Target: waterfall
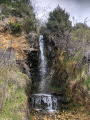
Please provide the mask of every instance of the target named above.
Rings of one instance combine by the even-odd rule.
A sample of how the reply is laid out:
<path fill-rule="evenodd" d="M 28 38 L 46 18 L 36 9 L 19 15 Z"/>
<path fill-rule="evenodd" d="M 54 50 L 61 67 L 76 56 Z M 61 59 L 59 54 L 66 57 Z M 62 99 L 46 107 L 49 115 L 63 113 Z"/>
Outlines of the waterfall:
<path fill-rule="evenodd" d="M 45 90 L 45 86 L 46 80 L 45 76 L 46 78 L 46 71 L 47 73 L 46 69 L 47 63 L 45 59 L 44 52 L 44 46 L 43 35 L 40 35 L 39 40 L 39 46 L 40 52 L 39 59 L 40 63 L 39 67 L 40 79 L 41 79 L 40 86 L 39 85 L 40 92 L 46 91 Z"/>
<path fill-rule="evenodd" d="M 34 94 L 32 100 L 32 107 L 37 110 L 45 110 L 52 111 L 56 111 L 57 107 L 57 98 L 55 96 L 48 94 Z"/>
<path fill-rule="evenodd" d="M 32 108 L 36 110 L 41 110 L 56 111 L 57 109 L 57 98 L 54 96 L 50 94 L 45 94 L 46 91 L 45 90 L 46 83 L 47 71 L 47 62 L 44 55 L 44 46 L 43 35 L 40 35 L 39 38 L 39 47 L 40 51 L 39 58 L 39 71 L 40 79 L 39 92 L 41 93 L 37 94 L 33 94 L 32 97 L 31 102 L 32 100 L 31 104 Z"/>

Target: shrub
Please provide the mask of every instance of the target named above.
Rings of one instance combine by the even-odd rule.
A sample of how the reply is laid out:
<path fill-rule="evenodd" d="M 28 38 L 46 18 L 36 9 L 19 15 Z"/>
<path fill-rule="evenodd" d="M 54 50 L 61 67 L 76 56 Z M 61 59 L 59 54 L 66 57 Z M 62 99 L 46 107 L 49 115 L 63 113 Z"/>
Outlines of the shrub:
<path fill-rule="evenodd" d="M 23 27 L 26 32 L 27 33 L 28 33 L 32 30 L 34 29 L 34 24 L 35 22 L 34 21 L 36 20 L 28 18 L 24 20 Z"/>
<path fill-rule="evenodd" d="M 21 24 L 17 23 L 9 22 L 9 24 L 10 28 L 13 33 L 19 32 L 21 29 Z"/>
<path fill-rule="evenodd" d="M 14 16 L 16 16 L 19 17 L 17 16 L 22 17 L 22 13 L 21 10 L 17 9 L 12 9 L 11 14 Z"/>
<path fill-rule="evenodd" d="M 67 30 L 71 30 L 71 21 L 69 19 L 69 15 L 66 11 L 62 9 L 58 6 L 56 9 L 55 8 L 53 12 L 50 12 L 48 22 L 46 25 L 47 25 L 47 29 L 51 31 L 52 32 L 56 32 L 63 33 Z"/>

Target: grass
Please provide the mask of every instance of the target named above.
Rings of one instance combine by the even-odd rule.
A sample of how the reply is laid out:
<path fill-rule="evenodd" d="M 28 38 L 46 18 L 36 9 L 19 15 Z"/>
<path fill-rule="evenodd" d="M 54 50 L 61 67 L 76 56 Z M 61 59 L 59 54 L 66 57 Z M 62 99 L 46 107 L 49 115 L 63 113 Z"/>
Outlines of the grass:
<path fill-rule="evenodd" d="M 70 60 L 74 61 L 75 60 L 76 61 L 80 59 L 82 55 L 82 51 L 80 49 L 73 58 L 72 56 L 72 59 Z"/>
<path fill-rule="evenodd" d="M 6 93 L 6 100 L 4 104 L 3 110 L 1 111 L 0 112 L 0 120 L 22 120 L 22 117 L 26 119 L 25 116 L 26 118 L 26 114 L 25 112 L 27 105 L 26 105 L 28 97 L 27 96 L 25 91 L 26 85 L 26 81 L 30 81 L 30 80 L 26 74 L 22 73 L 18 67 L 15 66 L 11 68 L 7 76 L 6 72 L 7 74 L 7 69 L 8 69 L 7 67 L 3 67 L 3 68 L 0 72 L 0 86 L 1 86 L 3 82 L 3 86 L 4 84 L 4 83 L 7 77 L 9 77 L 9 80 Z M 0 88 L 0 99 L 2 99 L 3 89 Z M 1 102 L 0 100 L 0 104 L 1 106 Z"/>
<path fill-rule="evenodd" d="M 12 87 L 14 84 L 14 82 L 13 84 L 10 80 L 8 83 L 8 87 Z"/>
<path fill-rule="evenodd" d="M 20 88 L 17 88 L 14 93 L 13 92 L 9 100 L 6 100 L 5 105 L 2 112 L 0 114 L 1 118 L 0 116 L 0 120 L 8 119 L 7 120 L 9 119 L 12 120 L 21 120 L 21 116 L 20 113 L 19 115 L 20 111 L 24 111 L 24 104 L 27 100 L 27 98 L 26 94 L 24 90 Z"/>
<path fill-rule="evenodd" d="M 88 91 L 90 91 L 90 76 L 87 77 L 87 78 L 83 83 L 84 86 L 86 86 Z"/>

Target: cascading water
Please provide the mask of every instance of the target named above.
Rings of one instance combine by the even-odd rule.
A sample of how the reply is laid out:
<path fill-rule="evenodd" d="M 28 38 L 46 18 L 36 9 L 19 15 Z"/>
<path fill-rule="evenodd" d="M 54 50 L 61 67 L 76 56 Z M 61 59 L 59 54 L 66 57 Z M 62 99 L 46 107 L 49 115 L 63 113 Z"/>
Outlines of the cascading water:
<path fill-rule="evenodd" d="M 47 62 L 44 55 L 44 46 L 43 35 L 40 35 L 39 40 L 39 46 L 40 50 L 39 61 L 40 65 L 39 63 L 39 68 L 40 82 L 39 89 L 40 93 L 38 94 L 33 94 L 32 97 L 32 101 L 31 99 L 32 103 L 32 108 L 34 108 L 36 110 L 44 110 L 53 111 L 57 110 L 57 98 L 54 96 L 50 94 L 46 94 L 45 91 L 46 82 L 47 72 Z"/>
<path fill-rule="evenodd" d="M 57 108 L 57 98 L 55 96 L 48 94 L 34 94 L 32 98 L 32 104 L 33 102 L 32 107 L 37 110 L 42 110 L 55 111 Z"/>
<path fill-rule="evenodd" d="M 47 63 L 45 59 L 44 52 L 44 48 L 43 35 L 40 35 L 39 40 L 40 56 L 39 57 L 40 64 L 39 67 L 39 71 L 41 80 L 39 90 L 40 88 L 40 92 L 44 92 L 45 91 L 45 87 L 46 79 L 45 80 L 47 70 L 46 69 Z"/>

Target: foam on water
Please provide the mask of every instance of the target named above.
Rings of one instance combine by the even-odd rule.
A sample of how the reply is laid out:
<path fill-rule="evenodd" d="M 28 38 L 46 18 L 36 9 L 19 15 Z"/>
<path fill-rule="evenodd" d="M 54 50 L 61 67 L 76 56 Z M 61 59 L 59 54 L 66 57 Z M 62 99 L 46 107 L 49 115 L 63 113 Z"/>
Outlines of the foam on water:
<path fill-rule="evenodd" d="M 48 94 L 34 94 L 32 97 L 32 107 L 37 110 L 38 108 L 38 110 L 42 110 L 55 111 L 57 110 L 57 98 L 55 96 Z"/>

